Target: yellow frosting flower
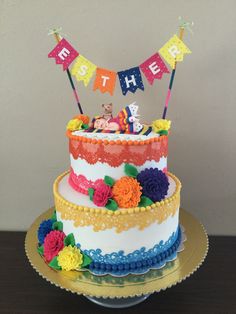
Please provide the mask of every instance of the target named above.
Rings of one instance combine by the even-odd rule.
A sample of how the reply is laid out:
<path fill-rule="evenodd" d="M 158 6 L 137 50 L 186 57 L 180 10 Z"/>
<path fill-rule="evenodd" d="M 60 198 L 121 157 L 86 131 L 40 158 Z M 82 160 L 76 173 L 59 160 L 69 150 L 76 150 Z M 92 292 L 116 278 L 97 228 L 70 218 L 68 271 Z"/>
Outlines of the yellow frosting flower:
<path fill-rule="evenodd" d="M 73 131 L 80 130 L 82 128 L 83 122 L 82 120 L 77 119 L 73 119 L 69 121 L 67 125 L 67 130 Z"/>
<path fill-rule="evenodd" d="M 69 246 L 65 246 L 58 254 L 58 256 L 57 258 L 59 266 L 61 266 L 62 270 L 68 271 L 72 270 L 79 269 L 83 262 L 83 256 L 80 251 L 76 246 L 72 247 L 70 244 Z"/>
<path fill-rule="evenodd" d="M 171 125 L 171 121 L 169 120 L 164 119 L 161 119 L 153 121 L 152 126 L 153 131 L 157 133 L 163 130 L 167 131 L 169 130 Z"/>

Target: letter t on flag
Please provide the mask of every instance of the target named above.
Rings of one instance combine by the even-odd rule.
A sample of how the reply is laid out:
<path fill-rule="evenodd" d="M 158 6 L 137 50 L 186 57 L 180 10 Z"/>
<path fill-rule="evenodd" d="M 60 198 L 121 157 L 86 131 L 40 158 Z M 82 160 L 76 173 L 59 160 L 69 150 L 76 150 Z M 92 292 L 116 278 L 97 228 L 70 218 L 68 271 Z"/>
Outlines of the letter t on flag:
<path fill-rule="evenodd" d="M 48 58 L 55 58 L 56 62 L 56 64 L 62 64 L 63 66 L 63 70 L 66 70 L 73 61 L 79 54 L 67 41 L 63 38 L 52 51 L 48 54 Z"/>
<path fill-rule="evenodd" d="M 116 72 L 111 71 L 101 68 L 97 68 L 96 73 L 96 77 L 94 83 L 93 90 L 100 89 L 100 90 L 102 93 L 109 92 L 112 96 L 114 91 L 116 80 Z"/>
<path fill-rule="evenodd" d="M 154 55 L 149 58 L 144 62 L 140 65 L 140 68 L 146 77 L 151 86 L 152 85 L 155 79 L 161 79 L 163 75 L 163 73 L 169 73 L 169 71 L 165 64 L 158 53 L 155 53 Z"/>

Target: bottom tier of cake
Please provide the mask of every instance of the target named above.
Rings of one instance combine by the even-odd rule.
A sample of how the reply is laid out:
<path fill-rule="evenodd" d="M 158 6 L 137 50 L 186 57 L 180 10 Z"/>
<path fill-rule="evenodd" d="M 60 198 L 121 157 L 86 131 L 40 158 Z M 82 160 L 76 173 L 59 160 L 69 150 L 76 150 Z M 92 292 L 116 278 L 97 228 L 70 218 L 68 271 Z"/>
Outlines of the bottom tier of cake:
<path fill-rule="evenodd" d="M 58 177 L 54 184 L 54 193 L 56 214 L 56 218 L 63 226 L 63 231 L 66 237 L 72 233 L 75 246 L 91 260 L 90 264 L 85 268 L 98 275 L 110 274 L 114 276 L 123 276 L 130 273 L 137 274 L 141 274 L 146 272 L 150 269 L 157 269 L 162 267 L 168 261 L 175 259 L 183 238 L 179 222 L 180 191 L 181 187 L 180 181 L 173 175 L 168 172 L 169 188 L 166 199 L 146 207 L 123 209 L 119 209 L 113 212 L 104 208 L 96 207 L 86 196 L 74 191 L 68 183 L 68 179 L 69 173 L 67 172 Z"/>
<path fill-rule="evenodd" d="M 177 253 L 183 249 L 182 243 L 183 239 L 181 228 L 179 227 L 175 233 L 171 236 L 167 242 L 160 242 L 151 249 L 147 250 L 143 247 L 129 254 L 125 255 L 123 250 L 103 255 L 100 249 L 94 250 L 84 250 L 84 253 L 91 257 L 93 261 L 89 266 L 89 270 L 96 275 L 101 275 L 110 274 L 114 276 L 124 276 L 130 274 L 143 274 L 152 269 L 159 269 L 163 267 L 168 261 L 173 261 L 177 257 Z"/>

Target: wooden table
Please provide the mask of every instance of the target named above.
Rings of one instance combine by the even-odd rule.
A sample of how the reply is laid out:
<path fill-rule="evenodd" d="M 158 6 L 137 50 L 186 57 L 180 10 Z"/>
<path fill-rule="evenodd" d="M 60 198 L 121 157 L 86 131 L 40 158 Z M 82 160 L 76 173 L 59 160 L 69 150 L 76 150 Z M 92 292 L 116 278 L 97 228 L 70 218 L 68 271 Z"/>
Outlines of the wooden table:
<path fill-rule="evenodd" d="M 85 297 L 73 294 L 52 285 L 38 275 L 34 269 L 30 266 L 24 251 L 24 244 L 25 232 L 0 232 L 0 313 L 28 313 L 54 313 L 58 314 L 63 313 L 130 313 L 141 314 L 158 313 L 186 313 L 190 314 L 199 313 L 229 313 L 236 314 L 236 237 L 210 236 L 210 249 L 206 260 L 201 268 L 189 278 L 181 283 L 165 291 L 151 295 L 146 301 L 131 308 L 123 309 L 109 309 L 98 306 L 88 301 Z"/>

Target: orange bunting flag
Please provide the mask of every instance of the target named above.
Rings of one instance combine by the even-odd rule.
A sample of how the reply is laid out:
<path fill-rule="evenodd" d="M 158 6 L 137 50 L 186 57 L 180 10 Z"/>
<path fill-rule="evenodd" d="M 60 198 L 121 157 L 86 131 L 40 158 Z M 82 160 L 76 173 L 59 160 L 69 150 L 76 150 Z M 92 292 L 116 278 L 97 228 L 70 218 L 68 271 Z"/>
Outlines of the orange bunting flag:
<path fill-rule="evenodd" d="M 96 71 L 96 77 L 94 83 L 93 90 L 99 89 L 102 93 L 109 92 L 112 96 L 115 87 L 116 79 L 116 72 L 111 71 L 106 69 L 101 68 L 97 68 Z"/>

